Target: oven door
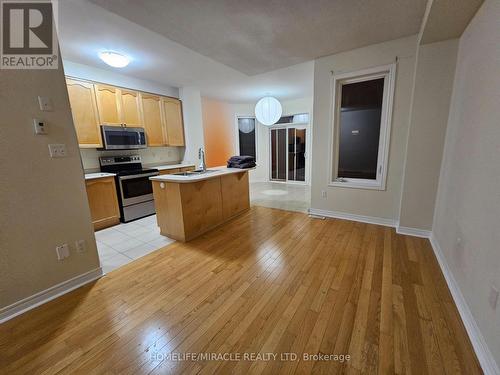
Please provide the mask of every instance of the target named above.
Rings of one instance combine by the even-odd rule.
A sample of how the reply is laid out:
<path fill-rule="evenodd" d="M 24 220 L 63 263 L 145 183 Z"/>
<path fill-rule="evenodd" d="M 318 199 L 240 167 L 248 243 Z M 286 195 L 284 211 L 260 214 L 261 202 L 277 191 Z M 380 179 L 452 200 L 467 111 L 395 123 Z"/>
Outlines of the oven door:
<path fill-rule="evenodd" d="M 139 203 L 153 200 L 152 182 L 148 179 L 152 176 L 160 175 L 158 172 L 153 172 L 151 173 L 137 175 L 123 176 L 118 177 L 119 181 L 119 185 L 121 200 L 123 206 L 127 206 Z"/>
<path fill-rule="evenodd" d="M 104 149 L 108 150 L 127 149 L 137 149 L 146 148 L 146 138 L 144 128 L 131 128 L 112 126 L 101 126 L 104 145 Z"/>

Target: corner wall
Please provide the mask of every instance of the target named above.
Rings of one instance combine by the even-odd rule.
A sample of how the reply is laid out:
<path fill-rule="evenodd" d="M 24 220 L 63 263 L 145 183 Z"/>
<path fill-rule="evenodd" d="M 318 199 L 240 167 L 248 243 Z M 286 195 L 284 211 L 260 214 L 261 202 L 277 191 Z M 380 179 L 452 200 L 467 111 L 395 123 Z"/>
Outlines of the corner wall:
<path fill-rule="evenodd" d="M 449 268 L 496 363 L 496 372 L 500 363 L 500 302 L 495 311 L 489 304 L 490 287 L 500 288 L 500 125 L 500 41 L 499 34 L 500 2 L 491 0 L 485 2 L 471 22 L 460 39 L 455 78 L 447 130 L 445 148 L 434 217 L 433 236 Z M 490 373 L 494 373 L 494 365 L 491 361 Z"/>
<path fill-rule="evenodd" d="M 458 38 L 445 41 L 419 46 L 415 78 L 415 83 L 406 154 L 399 221 L 399 227 L 431 231 L 444 144 L 453 84 L 458 46 Z"/>
<path fill-rule="evenodd" d="M 85 187 L 83 171 L 61 63 L 58 70 L 0 70 L 0 161 L 0 279 L 0 310 L 23 299 L 80 275 L 99 268 L 99 263 Z M 64 158 L 50 159 L 48 143 L 66 143 L 68 156 Z M 55 111 L 45 112 L 39 111 L 37 95 L 51 97 Z M 65 243 L 70 244 L 71 256 L 63 261 L 57 261 L 55 246 Z M 46 120 L 48 135 L 34 135 L 33 118 Z M 76 253 L 75 240 L 85 239 L 87 251 L 83 253 Z"/>

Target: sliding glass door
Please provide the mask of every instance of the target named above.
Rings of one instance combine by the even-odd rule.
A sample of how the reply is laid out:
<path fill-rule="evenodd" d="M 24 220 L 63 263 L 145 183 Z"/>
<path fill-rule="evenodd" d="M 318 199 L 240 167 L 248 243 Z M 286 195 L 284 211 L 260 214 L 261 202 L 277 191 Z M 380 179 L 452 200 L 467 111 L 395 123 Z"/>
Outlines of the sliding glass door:
<path fill-rule="evenodd" d="M 306 127 L 287 127 L 270 129 L 271 148 L 271 172 L 270 176 L 271 180 L 284 182 L 289 181 L 305 182 L 306 178 Z"/>

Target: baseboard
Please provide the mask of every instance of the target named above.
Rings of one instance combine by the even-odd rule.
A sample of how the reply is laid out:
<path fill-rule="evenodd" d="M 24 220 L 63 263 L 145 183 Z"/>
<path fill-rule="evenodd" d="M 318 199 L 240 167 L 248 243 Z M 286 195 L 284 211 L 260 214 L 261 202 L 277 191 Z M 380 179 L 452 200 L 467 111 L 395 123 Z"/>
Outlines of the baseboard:
<path fill-rule="evenodd" d="M 56 285 L 10 305 L 0 309 L 0 324 L 36 307 L 41 305 L 80 287 L 101 277 L 103 274 L 101 267 L 95 269 Z"/>
<path fill-rule="evenodd" d="M 313 216 L 333 218 L 341 219 L 360 222 L 379 225 L 393 227 L 397 226 L 394 220 L 385 218 L 366 216 L 353 214 L 337 211 L 332 211 L 310 208 L 308 213 Z"/>
<path fill-rule="evenodd" d="M 473 347 L 485 375 L 498 375 L 500 372 L 498 365 L 495 360 L 484 339 L 470 310 L 450 269 L 438 242 L 431 232 L 430 241 L 436 257 L 444 276 L 448 286 L 470 339 Z"/>
<path fill-rule="evenodd" d="M 399 234 L 407 235 L 412 236 L 425 238 L 429 238 L 431 234 L 431 231 L 427 230 L 417 229 L 419 228 L 403 227 L 398 225 L 396 228 L 396 232 Z"/>

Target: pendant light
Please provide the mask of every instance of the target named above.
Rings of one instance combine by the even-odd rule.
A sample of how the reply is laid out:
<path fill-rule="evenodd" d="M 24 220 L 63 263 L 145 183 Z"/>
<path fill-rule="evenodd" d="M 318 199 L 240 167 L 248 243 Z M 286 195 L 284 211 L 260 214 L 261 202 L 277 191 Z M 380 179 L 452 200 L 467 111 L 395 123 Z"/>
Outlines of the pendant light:
<path fill-rule="evenodd" d="M 275 124 L 280 118 L 282 114 L 282 107 L 279 101 L 275 97 L 267 96 L 260 99 L 257 103 L 255 109 L 255 115 L 258 121 L 264 125 L 269 126 Z"/>

